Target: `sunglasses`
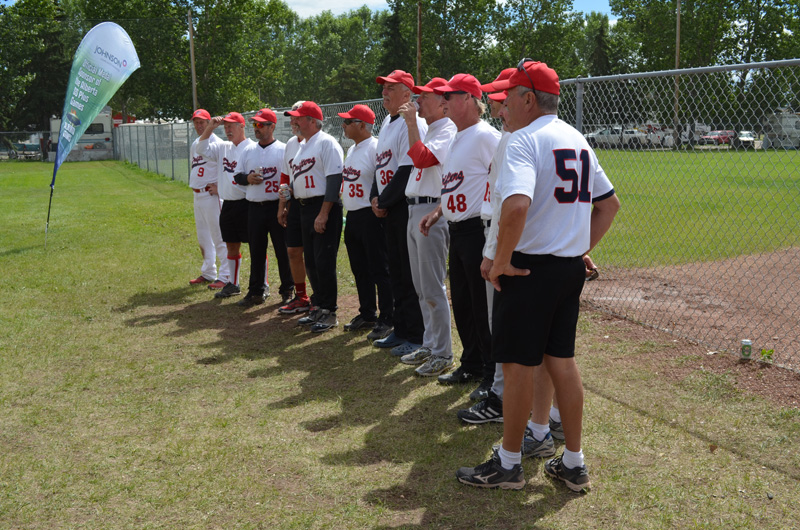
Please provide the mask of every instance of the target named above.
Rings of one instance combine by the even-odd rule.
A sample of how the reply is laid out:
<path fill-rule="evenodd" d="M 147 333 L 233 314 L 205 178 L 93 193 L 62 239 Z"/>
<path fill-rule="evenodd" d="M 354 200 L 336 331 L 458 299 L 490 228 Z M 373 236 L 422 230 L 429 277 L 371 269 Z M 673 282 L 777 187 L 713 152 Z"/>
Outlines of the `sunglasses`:
<path fill-rule="evenodd" d="M 258 122 L 254 121 L 253 124 L 254 129 L 260 129 L 266 127 L 270 125 L 274 125 L 274 124 L 267 122 Z"/>
<path fill-rule="evenodd" d="M 353 119 L 344 119 L 343 122 L 344 125 L 350 125 L 354 123 L 361 123 L 362 121 L 363 120 Z"/>
<path fill-rule="evenodd" d="M 521 59 L 517 66 L 518 71 L 522 71 L 529 80 L 531 84 L 531 89 L 534 89 L 535 85 L 532 79 L 527 72 L 524 66 L 525 62 L 534 62 L 534 60 L 530 58 L 525 58 Z"/>
<path fill-rule="evenodd" d="M 468 93 L 465 91 L 454 91 L 450 92 L 444 92 L 443 95 L 444 100 L 449 101 L 453 95 L 457 95 L 466 94 Z"/>

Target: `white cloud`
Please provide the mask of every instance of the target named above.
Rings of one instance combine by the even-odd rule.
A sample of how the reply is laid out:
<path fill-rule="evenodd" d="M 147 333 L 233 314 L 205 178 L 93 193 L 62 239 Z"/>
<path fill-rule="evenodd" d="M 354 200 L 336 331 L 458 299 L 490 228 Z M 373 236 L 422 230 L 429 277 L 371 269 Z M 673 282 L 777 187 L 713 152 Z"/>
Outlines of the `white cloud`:
<path fill-rule="evenodd" d="M 365 5 L 373 11 L 382 10 L 388 10 L 388 6 L 386 2 L 382 0 L 332 0 L 325 2 L 321 2 L 318 0 L 288 0 L 287 5 L 301 17 L 306 18 L 316 15 L 326 10 L 331 11 L 334 15 L 338 15 Z"/>

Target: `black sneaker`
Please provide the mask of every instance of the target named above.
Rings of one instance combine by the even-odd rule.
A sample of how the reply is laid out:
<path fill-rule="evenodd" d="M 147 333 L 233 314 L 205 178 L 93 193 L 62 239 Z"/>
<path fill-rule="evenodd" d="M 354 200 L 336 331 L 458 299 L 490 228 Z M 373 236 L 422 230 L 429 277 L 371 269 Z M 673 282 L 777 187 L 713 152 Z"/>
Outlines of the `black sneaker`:
<path fill-rule="evenodd" d="M 321 309 L 318 313 L 317 319 L 310 329 L 313 333 L 319 333 L 330 330 L 338 324 L 336 313 L 326 309 Z"/>
<path fill-rule="evenodd" d="M 452 372 L 439 376 L 437 379 L 440 384 L 450 385 L 451 384 L 461 384 L 473 382 L 477 382 L 482 380 L 482 375 L 478 374 L 474 374 L 464 370 L 462 366 L 460 366 Z"/>
<path fill-rule="evenodd" d="M 214 294 L 215 298 L 226 298 L 242 294 L 240 287 L 229 282 L 218 292 Z"/>
<path fill-rule="evenodd" d="M 488 395 L 484 400 L 480 401 L 469 408 L 457 411 L 457 417 L 464 422 L 474 424 L 479 424 L 491 422 L 503 422 L 503 403 L 494 392 L 489 391 Z"/>
<path fill-rule="evenodd" d="M 376 324 L 376 320 L 368 320 L 359 314 L 355 317 L 347 324 L 344 325 L 344 331 L 356 331 L 369 329 L 373 329 Z"/>
<path fill-rule="evenodd" d="M 493 379 L 488 379 L 484 378 L 476 389 L 471 392 L 469 396 L 470 399 L 476 401 L 480 401 L 488 397 L 488 396 L 493 384 Z"/>
<path fill-rule="evenodd" d="M 565 439 L 562 423 L 554 421 L 553 419 L 549 419 L 549 424 L 550 432 L 553 438 L 559 440 L 564 441 Z"/>
<path fill-rule="evenodd" d="M 315 308 L 310 311 L 308 315 L 299 319 L 298 322 L 299 325 L 311 325 L 315 324 L 320 315 L 320 308 Z"/>
<path fill-rule="evenodd" d="M 374 327 L 372 331 L 367 335 L 366 339 L 372 342 L 383 339 L 389 336 L 393 331 L 393 326 L 383 322 L 378 322 Z"/>
<path fill-rule="evenodd" d="M 577 468 L 568 468 L 564 466 L 562 460 L 563 454 L 545 462 L 544 468 L 546 473 L 552 477 L 563 481 L 571 491 L 578 493 L 587 493 L 591 487 L 587 469 L 585 465 Z"/>
<path fill-rule="evenodd" d="M 289 304 L 294 298 L 294 289 L 290 289 L 290 290 L 283 292 L 279 293 L 281 297 L 281 302 L 280 307 L 285 306 Z"/>
<path fill-rule="evenodd" d="M 264 294 L 258 294 L 249 292 L 244 298 L 237 303 L 237 305 L 246 308 L 254 306 L 263 304 L 266 298 Z"/>
<path fill-rule="evenodd" d="M 501 466 L 499 454 L 493 452 L 492 457 L 486 462 L 473 468 L 463 467 L 457 470 L 456 476 L 459 481 L 470 486 L 485 488 L 495 488 L 521 490 L 526 483 L 521 465 L 517 464 L 510 470 L 505 469 Z"/>

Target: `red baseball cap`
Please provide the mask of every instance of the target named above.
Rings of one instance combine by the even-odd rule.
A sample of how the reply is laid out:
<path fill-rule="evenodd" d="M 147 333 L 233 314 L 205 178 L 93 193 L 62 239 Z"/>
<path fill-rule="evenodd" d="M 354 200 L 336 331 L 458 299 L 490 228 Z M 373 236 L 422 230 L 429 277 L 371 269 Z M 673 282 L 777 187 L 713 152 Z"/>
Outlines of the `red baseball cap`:
<path fill-rule="evenodd" d="M 477 78 L 469 74 L 462 74 L 455 74 L 443 87 L 438 87 L 434 89 L 435 93 L 440 95 L 449 92 L 463 91 L 479 99 L 482 97 L 481 85 Z"/>
<path fill-rule="evenodd" d="M 433 77 L 428 83 L 423 86 L 416 86 L 411 89 L 416 94 L 420 94 L 424 92 L 433 93 L 435 88 L 440 87 L 446 86 L 447 82 L 445 79 L 438 77 Z"/>
<path fill-rule="evenodd" d="M 305 116 L 314 118 L 319 120 L 323 120 L 323 114 L 319 106 L 312 101 L 304 101 L 301 106 L 294 110 L 283 112 L 287 116 L 301 117 Z"/>
<path fill-rule="evenodd" d="M 412 75 L 402 70 L 394 70 L 387 76 L 377 77 L 376 82 L 380 84 L 391 83 L 398 83 L 403 84 L 409 88 L 409 89 L 413 90 L 414 86 L 414 79 Z"/>
<path fill-rule="evenodd" d="M 484 92 L 497 92 L 497 90 L 494 86 L 494 83 L 497 82 L 509 79 L 516 70 L 516 68 L 507 68 L 501 71 L 501 72 L 493 82 L 481 85 L 481 90 Z"/>
<path fill-rule="evenodd" d="M 212 119 L 208 111 L 204 109 L 196 109 L 192 115 L 192 119 L 198 118 L 208 120 Z"/>
<path fill-rule="evenodd" d="M 235 112 L 229 112 L 223 119 L 224 122 L 245 124 L 245 120 L 241 113 Z"/>
<path fill-rule="evenodd" d="M 545 63 L 536 61 L 525 61 L 523 70 L 518 67 L 509 79 L 492 83 L 495 90 L 506 90 L 513 87 L 522 86 L 529 88 L 556 95 L 560 95 L 560 87 L 558 75 L 552 68 L 548 67 Z"/>
<path fill-rule="evenodd" d="M 251 119 L 258 122 L 265 123 L 277 123 L 277 117 L 273 110 L 267 108 L 263 108 L 255 113 L 255 114 Z"/>
<path fill-rule="evenodd" d="M 499 92 L 493 93 L 488 95 L 488 98 L 494 101 L 501 102 L 505 101 L 507 97 L 507 91 L 501 91 L 503 92 Z"/>
<path fill-rule="evenodd" d="M 368 106 L 361 104 L 357 104 L 348 112 L 342 113 L 338 113 L 339 116 L 345 119 L 356 119 L 369 124 L 374 124 L 375 120 L 375 114 Z"/>

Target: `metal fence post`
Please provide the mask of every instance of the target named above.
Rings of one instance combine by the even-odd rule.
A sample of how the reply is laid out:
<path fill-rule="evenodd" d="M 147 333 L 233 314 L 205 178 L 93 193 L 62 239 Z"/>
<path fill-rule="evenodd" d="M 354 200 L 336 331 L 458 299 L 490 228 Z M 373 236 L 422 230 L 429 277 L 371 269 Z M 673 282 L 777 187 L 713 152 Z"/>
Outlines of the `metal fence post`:
<path fill-rule="evenodd" d="M 575 123 L 575 127 L 579 132 L 583 133 L 582 123 L 583 121 L 583 107 L 584 85 L 579 76 L 576 80 L 576 100 Z"/>

